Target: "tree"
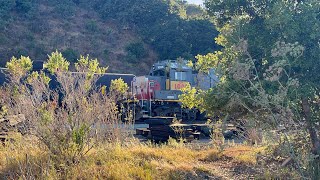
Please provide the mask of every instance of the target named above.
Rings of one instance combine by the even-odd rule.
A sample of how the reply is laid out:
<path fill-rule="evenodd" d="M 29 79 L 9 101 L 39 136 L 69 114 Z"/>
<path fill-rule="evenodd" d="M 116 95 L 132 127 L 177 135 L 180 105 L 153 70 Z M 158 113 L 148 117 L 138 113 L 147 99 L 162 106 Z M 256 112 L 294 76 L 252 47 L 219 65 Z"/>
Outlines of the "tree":
<path fill-rule="evenodd" d="M 133 43 L 129 43 L 125 48 L 125 49 L 127 53 L 127 59 L 132 62 L 137 62 L 137 60 L 138 60 L 145 57 L 147 54 L 146 49 L 145 51 L 144 44 L 141 42 L 131 42 Z"/>
<path fill-rule="evenodd" d="M 15 0 L 4 0 L 0 2 L 0 20 L 3 21 L 8 20 L 6 19 L 10 18 L 9 12 L 14 8 L 15 4 Z"/>
<path fill-rule="evenodd" d="M 206 0 L 205 4 L 209 14 L 214 18 L 215 24 L 220 32 L 215 42 L 223 47 L 220 51 L 197 57 L 198 61 L 196 67 L 201 71 L 206 71 L 210 68 L 215 68 L 221 79 L 217 87 L 207 92 L 202 104 L 208 111 L 222 115 L 232 113 L 236 117 L 252 114 L 259 115 L 260 120 L 266 114 L 274 117 L 260 122 L 268 124 L 274 128 L 281 124 L 289 130 L 290 128 L 287 120 L 304 124 L 299 130 L 307 129 L 310 136 L 311 151 L 316 155 L 320 155 L 320 145 L 318 127 L 319 120 L 318 116 L 319 110 L 319 104 L 317 100 L 319 96 L 320 77 L 318 72 L 320 68 L 319 55 L 320 19 L 318 13 L 320 9 L 320 4 L 315 0 L 297 1 L 273 0 L 269 1 L 259 0 L 252 1 L 246 0 L 235 1 L 227 0 Z M 319 172 L 319 164 L 315 164 L 313 173 Z M 294 113 L 294 116 L 288 115 L 285 109 Z M 255 118 L 255 123 L 260 121 Z M 299 87 L 295 86 L 298 81 Z M 305 117 L 304 121 L 301 115 Z"/>
<path fill-rule="evenodd" d="M 159 54 L 159 59 L 175 59 L 180 56 L 190 59 L 199 53 L 201 54 L 208 53 L 210 49 L 215 49 L 217 48 L 213 41 L 209 38 L 213 38 L 217 33 L 212 23 L 206 18 L 197 16 L 196 19 L 188 19 L 185 8 L 186 4 L 180 1 L 172 0 L 168 0 L 164 1 L 160 0 L 151 1 L 147 0 L 126 1 L 122 0 L 116 1 L 106 0 L 108 1 L 100 1 L 96 2 L 100 6 L 96 6 L 103 18 L 110 19 L 110 18 L 119 20 L 125 26 L 138 31 L 143 37 L 144 42 L 152 45 L 153 47 Z"/>
<path fill-rule="evenodd" d="M 34 4 L 33 5 L 33 0 L 16 0 L 16 5 L 15 7 L 16 11 L 20 12 L 18 13 L 26 14 L 31 10 Z"/>

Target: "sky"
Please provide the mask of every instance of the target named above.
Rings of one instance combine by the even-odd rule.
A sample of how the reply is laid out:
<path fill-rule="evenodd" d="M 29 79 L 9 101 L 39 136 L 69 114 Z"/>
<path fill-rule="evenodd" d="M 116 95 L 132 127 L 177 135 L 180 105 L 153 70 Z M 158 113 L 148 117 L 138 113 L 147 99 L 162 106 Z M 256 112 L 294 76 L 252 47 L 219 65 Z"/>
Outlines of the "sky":
<path fill-rule="evenodd" d="M 203 3 L 203 0 L 187 0 L 187 2 L 191 4 L 195 4 L 199 5 Z"/>

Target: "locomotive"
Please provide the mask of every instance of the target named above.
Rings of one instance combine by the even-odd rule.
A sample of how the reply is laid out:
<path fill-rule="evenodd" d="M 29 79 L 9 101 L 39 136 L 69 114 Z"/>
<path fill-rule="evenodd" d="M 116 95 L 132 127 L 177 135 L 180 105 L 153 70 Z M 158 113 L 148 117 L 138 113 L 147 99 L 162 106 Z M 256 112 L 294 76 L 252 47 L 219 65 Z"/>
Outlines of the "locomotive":
<path fill-rule="evenodd" d="M 183 60 L 167 60 L 155 63 L 150 71 L 149 75 L 135 77 L 131 84 L 131 91 L 137 100 L 140 107 L 140 111 L 136 112 L 136 120 L 140 118 L 158 116 L 175 117 L 182 120 L 189 121 L 200 120 L 204 118 L 204 114 L 199 112 L 199 110 L 195 109 L 183 108 L 181 102 L 179 101 L 179 97 L 182 93 L 181 89 L 185 87 L 188 83 L 193 87 L 197 87 L 203 90 L 206 90 L 212 87 L 217 81 L 217 76 L 215 76 L 213 71 L 211 71 L 207 74 L 197 72 L 187 65 L 188 62 Z"/>

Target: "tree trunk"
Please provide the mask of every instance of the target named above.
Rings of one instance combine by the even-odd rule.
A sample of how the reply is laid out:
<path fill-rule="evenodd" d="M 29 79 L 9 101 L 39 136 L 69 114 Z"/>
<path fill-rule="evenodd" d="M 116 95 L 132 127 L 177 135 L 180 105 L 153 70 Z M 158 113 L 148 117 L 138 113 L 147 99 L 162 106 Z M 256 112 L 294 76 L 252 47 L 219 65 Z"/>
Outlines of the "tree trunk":
<path fill-rule="evenodd" d="M 306 121 L 307 129 L 310 135 L 312 147 L 312 152 L 316 155 L 320 155 L 320 141 L 317 134 L 316 130 L 315 130 L 313 125 L 314 125 L 312 121 L 312 116 L 310 106 L 306 97 L 303 97 L 302 100 L 302 106 Z"/>

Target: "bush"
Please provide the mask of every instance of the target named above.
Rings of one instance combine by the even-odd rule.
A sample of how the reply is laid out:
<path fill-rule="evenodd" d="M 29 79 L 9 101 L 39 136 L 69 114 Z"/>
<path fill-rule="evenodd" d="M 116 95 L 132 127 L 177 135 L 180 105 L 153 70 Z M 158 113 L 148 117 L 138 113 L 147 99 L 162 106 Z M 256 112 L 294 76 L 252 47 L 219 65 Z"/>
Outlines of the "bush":
<path fill-rule="evenodd" d="M 32 0 L 16 0 L 16 4 L 15 9 L 20 13 L 27 14 L 32 8 L 33 4 Z"/>
<path fill-rule="evenodd" d="M 72 62 L 76 62 L 78 57 L 79 57 L 79 52 L 71 48 L 67 48 L 66 50 L 62 51 L 62 55 L 68 60 Z"/>
<path fill-rule="evenodd" d="M 76 12 L 75 8 L 72 4 L 68 4 L 68 3 L 66 4 L 57 4 L 55 7 L 56 14 L 60 17 L 66 18 L 74 16 Z"/>
<path fill-rule="evenodd" d="M 88 78 L 87 72 L 90 74 L 105 70 L 99 66 L 98 61 L 83 57 L 78 62 L 77 67 L 82 71 L 79 73 L 69 73 L 60 70 L 66 70 L 69 64 L 59 52 L 53 52 L 45 66 L 50 69 L 52 81 L 44 72 L 39 72 L 27 73 L 29 72 L 31 59 L 22 57 L 20 61 L 14 58 L 8 63 L 9 68 L 13 65 L 14 69 L 8 68 L 12 72 L 22 69 L 27 69 L 16 74 L 12 73 L 12 76 L 19 75 L 16 79 L 20 79 L 19 83 L 7 85 L 11 93 L 7 103 L 10 115 L 20 113 L 24 114 L 33 132 L 45 147 L 47 149 L 56 169 L 63 171 L 68 170 L 68 167 L 79 162 L 83 156 L 99 143 L 112 140 L 113 142 L 121 141 L 128 133 L 122 133 L 125 128 L 119 125 L 119 116 L 114 97 L 100 93 L 102 90 L 95 90 L 94 85 L 96 81 L 95 77 Z M 56 84 L 56 89 L 52 89 L 53 84 Z M 20 66 L 24 68 L 15 69 Z"/>
<path fill-rule="evenodd" d="M 87 22 L 85 26 L 86 30 L 93 33 L 98 31 L 98 26 L 96 21 L 92 20 L 88 21 L 90 22 Z"/>
<path fill-rule="evenodd" d="M 111 92 L 115 92 L 115 93 L 120 95 L 124 95 L 128 90 L 129 89 L 128 84 L 126 84 L 122 78 L 118 78 L 120 79 L 111 80 L 110 91 Z"/>
<path fill-rule="evenodd" d="M 11 75 L 11 80 L 12 78 L 13 82 L 18 83 L 20 78 L 22 78 L 23 75 L 29 72 L 32 68 L 32 62 L 30 58 L 29 57 L 21 56 L 20 59 L 18 59 L 14 57 L 12 57 L 10 61 L 6 63 L 6 67 L 8 68 Z"/>
<path fill-rule="evenodd" d="M 15 4 L 15 2 L 11 0 L 2 0 L 0 3 L 0 20 L 6 21 L 7 20 L 10 18 L 10 11 L 14 8 Z"/>
<path fill-rule="evenodd" d="M 106 48 L 105 50 L 104 48 L 103 55 L 105 63 L 107 61 L 109 61 L 110 50 Z"/>
<path fill-rule="evenodd" d="M 133 61 L 134 62 L 138 60 L 139 59 L 144 58 L 147 54 L 147 53 L 142 42 L 135 42 L 128 44 L 125 48 L 125 49 L 127 53 L 127 58 L 129 61 Z"/>
<path fill-rule="evenodd" d="M 47 62 L 45 64 L 44 62 L 44 67 L 51 73 L 53 74 L 59 71 L 61 72 L 68 71 L 70 63 L 63 57 L 62 53 L 56 51 L 52 53 L 48 56 L 49 58 Z"/>

